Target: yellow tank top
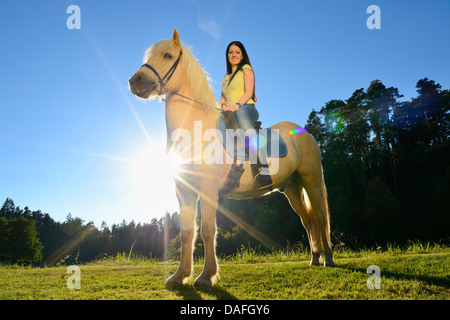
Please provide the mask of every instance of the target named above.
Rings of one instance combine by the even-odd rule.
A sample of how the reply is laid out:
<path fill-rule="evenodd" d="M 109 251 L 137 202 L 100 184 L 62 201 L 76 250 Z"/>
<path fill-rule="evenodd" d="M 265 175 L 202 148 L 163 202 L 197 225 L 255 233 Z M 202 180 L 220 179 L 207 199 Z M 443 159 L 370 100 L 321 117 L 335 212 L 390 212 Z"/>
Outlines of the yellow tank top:
<path fill-rule="evenodd" d="M 250 65 L 245 64 L 242 68 L 234 77 L 230 84 L 229 81 L 231 75 L 227 75 L 222 82 L 222 92 L 227 100 L 227 104 L 230 106 L 234 105 L 244 94 L 245 88 L 244 73 L 252 69 Z M 254 100 L 251 98 L 244 104 L 255 104 Z"/>

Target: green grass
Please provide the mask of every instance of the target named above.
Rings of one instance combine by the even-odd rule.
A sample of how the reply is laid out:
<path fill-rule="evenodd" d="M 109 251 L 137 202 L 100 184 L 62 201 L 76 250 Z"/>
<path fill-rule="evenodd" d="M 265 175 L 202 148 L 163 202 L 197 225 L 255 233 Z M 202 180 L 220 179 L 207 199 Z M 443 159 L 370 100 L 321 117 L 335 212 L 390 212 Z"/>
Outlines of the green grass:
<path fill-rule="evenodd" d="M 172 290 L 167 290 L 164 286 L 166 278 L 175 272 L 178 266 L 178 262 L 158 262 L 153 259 L 134 259 L 123 255 L 79 266 L 81 273 L 81 289 L 68 289 L 66 283 L 71 274 L 66 274 L 67 266 L 39 268 L 14 266 L 0 266 L 0 299 L 200 299 L 281 299 L 285 300 L 306 299 L 439 299 L 448 300 L 450 296 L 450 249 L 442 246 L 412 243 L 407 248 L 389 247 L 384 249 L 353 251 L 337 250 L 335 254 L 336 268 L 309 267 L 309 256 L 306 251 L 291 251 L 266 254 L 245 247 L 237 254 L 220 260 L 220 279 L 212 288 L 198 290 L 193 288 L 193 279 L 185 286 Z M 381 271 L 381 289 L 368 290 L 366 283 L 369 275 L 366 271 L 369 265 L 377 265 Z M 194 267 L 195 277 L 201 272 L 202 260 L 197 260 Z"/>

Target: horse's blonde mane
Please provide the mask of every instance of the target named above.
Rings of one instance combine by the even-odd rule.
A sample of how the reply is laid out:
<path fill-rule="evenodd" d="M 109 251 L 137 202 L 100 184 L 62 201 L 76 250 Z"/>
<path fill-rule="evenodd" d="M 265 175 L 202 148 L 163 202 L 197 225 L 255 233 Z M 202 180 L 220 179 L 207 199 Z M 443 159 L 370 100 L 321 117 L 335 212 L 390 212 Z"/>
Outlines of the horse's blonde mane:
<path fill-rule="evenodd" d="M 217 103 L 211 88 L 210 83 L 211 80 L 198 61 L 193 55 L 190 48 L 182 45 L 182 56 L 180 65 L 183 71 L 186 75 L 186 79 L 190 88 L 189 97 L 192 99 L 212 107 L 216 107 Z M 173 41 L 169 40 L 163 40 L 153 45 L 146 50 L 144 57 L 144 64 L 154 55 L 164 50 L 172 49 L 173 45 Z"/>

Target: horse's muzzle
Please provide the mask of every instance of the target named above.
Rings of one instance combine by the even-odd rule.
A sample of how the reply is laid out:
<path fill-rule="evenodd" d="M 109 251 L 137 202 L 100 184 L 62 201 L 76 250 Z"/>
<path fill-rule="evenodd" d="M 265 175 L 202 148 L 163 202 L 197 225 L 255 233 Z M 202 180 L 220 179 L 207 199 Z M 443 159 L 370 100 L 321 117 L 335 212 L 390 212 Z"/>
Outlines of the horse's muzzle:
<path fill-rule="evenodd" d="M 131 93 L 141 98 L 145 99 L 149 98 L 149 97 L 151 93 L 154 89 L 156 85 L 156 82 L 152 80 L 146 78 L 142 73 L 138 72 L 136 72 L 129 80 L 129 85 Z"/>

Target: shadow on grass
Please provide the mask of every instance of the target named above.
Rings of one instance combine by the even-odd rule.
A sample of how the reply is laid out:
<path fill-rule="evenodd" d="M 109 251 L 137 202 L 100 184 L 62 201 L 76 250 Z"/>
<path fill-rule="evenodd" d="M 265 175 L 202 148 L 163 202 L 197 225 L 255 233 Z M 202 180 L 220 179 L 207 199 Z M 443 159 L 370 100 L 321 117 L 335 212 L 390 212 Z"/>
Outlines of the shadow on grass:
<path fill-rule="evenodd" d="M 191 285 L 177 285 L 166 289 L 175 293 L 180 296 L 185 300 L 203 300 L 203 299 L 200 293 L 203 293 L 214 297 L 218 300 L 237 300 L 237 298 L 222 288 L 216 285 L 210 288 L 195 288 Z"/>
<path fill-rule="evenodd" d="M 445 288 L 450 288 L 450 279 L 445 277 L 431 276 L 424 275 L 410 274 L 403 272 L 396 272 L 389 270 L 385 270 L 381 269 L 381 277 L 396 279 L 413 280 L 425 282 L 429 285 L 433 285 L 438 286 Z M 357 267 L 342 265 L 340 265 L 335 267 L 350 270 L 356 272 L 367 273 L 367 269 Z"/>

